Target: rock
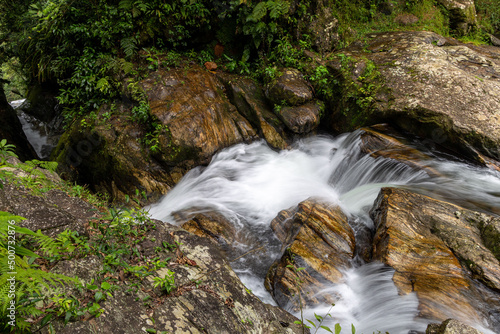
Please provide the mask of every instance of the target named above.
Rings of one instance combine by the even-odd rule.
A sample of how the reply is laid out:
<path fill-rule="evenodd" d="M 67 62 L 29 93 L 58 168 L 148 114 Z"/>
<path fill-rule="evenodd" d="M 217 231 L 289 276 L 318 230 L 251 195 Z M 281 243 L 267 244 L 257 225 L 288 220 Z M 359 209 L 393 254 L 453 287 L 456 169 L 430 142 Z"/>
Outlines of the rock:
<path fill-rule="evenodd" d="M 361 143 L 360 151 L 364 153 L 369 154 L 375 158 L 381 157 L 395 160 L 417 170 L 425 170 L 430 176 L 437 176 L 441 174 L 434 169 L 426 165 L 424 162 L 430 160 L 430 157 L 405 143 L 403 137 L 398 136 L 394 130 L 385 125 L 378 125 L 370 127 L 362 128 Z M 389 134 L 394 133 L 394 135 Z"/>
<path fill-rule="evenodd" d="M 6 139 L 8 144 L 16 145 L 15 152 L 22 161 L 36 158 L 37 156 L 33 148 L 27 139 L 22 129 L 22 126 L 18 118 L 14 109 L 8 104 L 3 88 L 0 88 L 0 119 L 2 120 L 0 123 L 0 140 Z"/>
<path fill-rule="evenodd" d="M 216 70 L 218 66 L 217 65 L 216 63 L 212 62 L 205 62 L 204 65 L 207 70 L 212 71 Z"/>
<path fill-rule="evenodd" d="M 88 311 L 82 316 L 73 314 L 71 321 L 66 324 L 63 318 L 56 317 L 50 322 L 54 329 L 34 323 L 32 329 L 46 334 L 54 332 L 64 334 L 92 333 L 96 328 L 103 333 L 145 333 L 152 329 L 174 333 L 303 333 L 302 327 L 295 323 L 298 319 L 281 309 L 262 302 L 245 287 L 231 268 L 221 249 L 207 238 L 201 238 L 178 227 L 159 221 L 144 219 L 139 223 L 125 219 L 120 220 L 117 226 L 108 226 L 101 230 L 88 222 L 100 211 L 92 205 L 61 190 L 64 186 L 60 178 L 54 177 L 55 183 L 42 196 L 12 182 L 6 182 L 4 189 L 0 192 L 0 211 L 4 210 L 28 218 L 18 224 L 34 230 L 40 229 L 52 237 L 63 231 L 77 231 L 86 236 L 78 240 L 86 245 L 68 256 L 54 257 L 42 264 L 41 269 L 77 278 L 83 286 L 71 285 L 60 286 L 51 296 L 59 301 L 65 296 L 70 296 L 76 304 L 71 307 L 72 312 L 88 306 L 98 304 L 102 314 L 95 316 Z M 154 286 L 155 278 L 164 278 L 169 269 L 173 274 L 172 290 L 168 294 Z M 66 312 L 66 308 L 46 298 L 45 305 L 36 304 L 40 309 L 48 305 L 59 311 Z M 111 223 L 106 217 L 99 217 L 95 225 Z M 106 235 L 106 243 L 112 248 L 102 247 L 102 232 Z M 108 233 L 112 228 L 119 228 L 120 232 Z M 100 288 L 103 282 L 108 282 L 108 288 Z M 96 298 L 98 290 L 105 298 Z M 95 284 L 96 288 L 85 289 L 90 284 Z"/>
<path fill-rule="evenodd" d="M 350 267 L 350 262 L 354 256 L 355 248 L 355 237 L 346 217 L 338 206 L 321 203 L 312 198 L 300 203 L 297 208 L 281 211 L 271 223 L 271 227 L 282 244 L 283 255 L 280 260 L 271 267 L 266 278 L 265 286 L 273 295 L 278 304 L 283 307 L 292 303 L 297 310 L 299 305 L 297 298 L 298 293 L 297 280 L 301 280 L 300 296 L 303 305 L 309 305 L 321 302 L 333 303 L 336 297 L 325 293 L 320 293 L 325 284 L 338 283 L 342 277 L 342 270 Z M 301 266 L 304 270 L 298 270 Z"/>
<path fill-rule="evenodd" d="M 124 101 L 116 106 L 114 111 L 110 110 L 108 105 L 100 109 L 98 119 L 89 125 L 85 125 L 84 121 L 75 123 L 63 136 L 53 154 L 53 158 L 60 163 L 62 172 L 83 184 L 89 184 L 99 191 L 110 193 L 116 200 L 124 200 L 125 194 L 134 195 L 136 189 L 147 192 L 150 202 L 155 201 L 176 183 L 186 171 L 197 165 L 208 163 L 214 153 L 224 148 L 243 141 L 251 140 L 257 137 L 255 131 L 250 124 L 227 99 L 223 91 L 224 87 L 212 74 L 198 67 L 193 67 L 185 70 L 157 71 L 139 83 L 147 97 L 153 118 L 160 124 L 156 131 L 147 132 L 146 128 L 135 122 L 131 122 L 133 105 Z M 107 119 L 103 116 L 111 114 Z"/>
<path fill-rule="evenodd" d="M 478 47 L 442 37 L 434 33 L 423 32 L 402 32 L 370 34 L 366 52 L 362 47 L 353 47 L 342 52 L 348 61 L 341 62 L 340 57 L 328 65 L 335 75 L 344 78 L 346 93 L 356 97 L 352 99 L 342 98 L 326 102 L 338 106 L 330 119 L 331 127 L 341 132 L 367 125 L 386 122 L 450 148 L 458 148 L 465 153 L 469 151 L 468 147 L 473 147 L 490 157 L 500 161 L 500 97 L 497 93 L 500 89 L 500 50 L 494 47 Z"/>
<path fill-rule="evenodd" d="M 426 334 L 482 334 L 482 332 L 459 321 L 454 319 L 449 319 L 440 324 L 431 324 L 427 326 Z"/>
<path fill-rule="evenodd" d="M 153 286 L 153 277 L 162 277 L 167 273 L 166 268 L 157 269 L 149 276 L 141 281 L 137 290 L 130 289 L 131 277 L 125 276 L 124 281 L 113 281 L 114 289 L 111 296 L 107 297 L 105 302 L 100 303 L 104 311 L 101 316 L 85 321 L 70 322 L 65 327 L 62 322 L 52 322 L 57 333 L 66 334 L 90 333 L 95 327 L 104 333 L 141 333 L 149 329 L 176 333 L 302 333 L 301 327 L 293 322 L 297 319 L 283 310 L 262 302 L 249 291 L 241 282 L 218 247 L 206 238 L 201 238 L 176 227 L 156 220 L 154 230 L 149 227 L 143 243 L 138 248 L 141 256 L 171 257 L 167 268 L 174 272 L 175 288 L 169 295 L 159 293 Z M 62 261 L 53 270 L 71 276 L 78 275 L 85 282 L 89 282 L 91 278 L 103 276 L 98 272 L 102 269 L 102 260 L 94 257 L 88 257 L 75 261 Z M 165 255 L 157 253 L 154 249 L 161 248 L 162 242 L 178 246 L 177 250 Z M 78 291 L 68 292 L 78 298 Z"/>
<path fill-rule="evenodd" d="M 401 294 L 416 292 L 419 299 L 420 316 L 441 321 L 459 315 L 470 322 L 479 321 L 482 310 L 476 309 L 476 305 L 482 300 L 481 291 L 485 291 L 473 278 L 479 279 L 487 286 L 497 291 L 500 286 L 500 263 L 486 246 L 489 232 L 485 232 L 485 225 L 493 237 L 498 239 L 498 218 L 484 215 L 444 202 L 397 188 L 383 188 L 375 202 L 371 214 L 376 226 L 374 241 L 373 258 L 396 269 L 393 279 Z M 498 297 L 484 297 L 491 302 Z M 497 305 L 490 308 L 495 310 Z"/>
<path fill-rule="evenodd" d="M 489 35 L 491 43 L 495 46 L 500 47 L 500 38 L 497 37 L 491 34 Z"/>
<path fill-rule="evenodd" d="M 182 224 L 182 228 L 198 236 L 209 238 L 218 244 L 224 249 L 228 249 L 236 240 L 237 232 L 234 225 L 223 216 L 216 212 L 210 212 L 208 213 L 197 214 L 186 222 Z"/>
<path fill-rule="evenodd" d="M 89 220 L 97 216 L 94 207 L 79 198 L 73 197 L 58 188 L 64 188 L 63 182 L 57 174 L 41 169 L 37 169 L 47 174 L 46 178 L 39 177 L 39 182 L 51 187 L 52 189 L 42 194 L 32 192 L 28 188 L 19 186 L 10 182 L 4 183 L 4 187 L 0 193 L 0 211 L 5 211 L 26 218 L 26 220 L 21 221 L 19 225 L 30 229 L 34 231 L 40 230 L 45 234 L 53 237 L 66 230 L 71 230 L 76 231 L 81 235 L 86 234 L 84 227 Z M 11 170 L 18 178 L 23 176 L 30 177 L 28 174 L 18 170 Z"/>
<path fill-rule="evenodd" d="M 59 93 L 59 88 L 56 84 L 45 83 L 43 84 L 35 84 L 30 87 L 27 94 L 27 100 L 20 108 L 29 115 L 34 117 L 43 122 L 49 123 L 59 116 L 61 109 L 58 102 L 57 97 Z"/>
<path fill-rule="evenodd" d="M 470 27 L 476 23 L 476 16 L 475 5 L 474 0 L 438 0 L 439 3 L 444 6 L 449 13 L 450 21 L 450 28 L 460 34 L 465 35 L 470 29 Z"/>
<path fill-rule="evenodd" d="M 283 69 L 281 74 L 266 87 L 266 95 L 274 104 L 279 105 L 298 106 L 310 101 L 313 97 L 312 89 L 301 73 L 295 69 Z"/>
<path fill-rule="evenodd" d="M 283 149 L 287 147 L 286 138 L 286 134 L 284 131 L 284 126 L 280 119 L 274 114 L 266 99 L 262 90 L 255 82 L 248 78 L 244 78 L 223 73 L 217 75 L 224 82 L 228 96 L 233 104 L 237 107 L 239 113 L 249 120 L 251 124 L 258 129 L 262 137 L 274 148 Z"/>
<path fill-rule="evenodd" d="M 324 104 L 320 101 L 314 101 L 298 106 L 292 107 L 284 106 L 279 109 L 275 111 L 279 116 L 283 122 L 287 127 L 289 129 L 295 133 L 307 133 L 316 129 L 320 122 L 320 118 L 321 114 L 324 109 Z"/>
<path fill-rule="evenodd" d="M 313 46 L 319 54 L 325 54 L 329 52 L 334 48 L 337 47 L 340 41 L 339 30 L 339 22 L 334 13 L 333 8 L 328 1 L 320 0 L 315 0 L 302 5 L 301 12 L 305 8 L 307 12 L 297 15 L 298 21 L 296 24 L 296 38 L 300 39 L 305 35 L 309 36 Z M 291 1 L 289 11 L 290 16 L 295 14 L 301 4 L 300 1 Z"/>
<path fill-rule="evenodd" d="M 394 22 L 401 25 L 406 26 L 412 25 L 418 22 L 420 20 L 415 15 L 407 13 L 400 13 L 394 18 Z"/>

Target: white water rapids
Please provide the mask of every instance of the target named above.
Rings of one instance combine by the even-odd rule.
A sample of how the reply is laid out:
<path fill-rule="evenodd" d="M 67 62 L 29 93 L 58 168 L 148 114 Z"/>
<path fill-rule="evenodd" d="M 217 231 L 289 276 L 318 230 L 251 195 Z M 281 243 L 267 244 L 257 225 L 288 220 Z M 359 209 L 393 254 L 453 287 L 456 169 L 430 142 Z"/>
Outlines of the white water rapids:
<path fill-rule="evenodd" d="M 429 176 L 425 171 L 418 171 L 391 159 L 371 157 L 360 152 L 360 131 L 334 138 L 318 136 L 300 140 L 289 149 L 278 152 L 269 148 L 263 141 L 246 144 L 239 144 L 224 150 L 214 156 L 210 165 L 193 169 L 165 196 L 157 203 L 147 208 L 153 218 L 176 224 L 182 223 L 173 218 L 172 213 L 188 210 L 198 212 L 217 211 L 223 214 L 252 240 L 252 244 L 239 244 L 240 254 L 231 254 L 235 257 L 259 246 L 265 246 L 265 252 L 252 253 L 231 263 L 246 286 L 264 302 L 275 303 L 263 285 L 264 277 L 271 264 L 280 256 L 280 246 L 270 227 L 270 222 L 282 209 L 287 209 L 312 196 L 319 197 L 339 205 L 352 219 L 373 229 L 373 224 L 368 213 L 381 187 L 388 186 L 402 186 L 424 193 L 433 197 L 446 199 L 475 210 L 489 206 L 500 208 L 500 173 L 486 169 L 432 155 L 432 159 L 422 162 L 438 171 L 442 176 Z M 358 333 L 387 332 L 392 334 L 425 331 L 427 322 L 416 318 L 418 302 L 416 295 L 399 296 L 392 280 L 393 270 L 378 263 L 358 264 L 345 271 L 344 282 L 328 288 L 336 292 L 341 298 L 329 312 L 334 318 L 325 324 L 333 329 L 335 323 L 340 322 L 344 333 L 349 332 L 353 323 Z M 305 310 L 305 319 L 314 319 L 314 313 L 325 316 L 331 305 L 325 305 L 312 309 Z M 477 324 L 473 325 L 487 333 L 493 333 Z"/>

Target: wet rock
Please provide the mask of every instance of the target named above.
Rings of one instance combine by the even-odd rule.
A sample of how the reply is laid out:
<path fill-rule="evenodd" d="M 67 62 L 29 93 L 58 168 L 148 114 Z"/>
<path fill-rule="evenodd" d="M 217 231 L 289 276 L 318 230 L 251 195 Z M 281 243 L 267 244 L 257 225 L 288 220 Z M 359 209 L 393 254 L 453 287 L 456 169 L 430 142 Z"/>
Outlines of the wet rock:
<path fill-rule="evenodd" d="M 160 125 L 153 131 L 130 120 L 133 116 L 133 104 L 122 101 L 112 111 L 108 105 L 100 109 L 98 119 L 89 124 L 84 121 L 75 123 L 63 136 L 53 154 L 53 158 L 60 163 L 62 173 L 84 184 L 90 184 L 97 190 L 112 194 L 114 199 L 123 200 L 126 194 L 134 196 L 136 188 L 149 195 L 148 201 L 153 202 L 169 190 L 182 176 L 185 172 L 195 166 L 208 163 L 213 154 L 224 148 L 240 142 L 256 138 L 256 132 L 249 123 L 226 98 L 223 86 L 213 74 L 195 66 L 185 70 L 158 71 L 141 81 L 140 85 L 147 96 L 152 116 Z"/>
<path fill-rule="evenodd" d="M 289 68 L 290 69 L 283 69 L 281 74 L 272 82 L 266 87 L 266 95 L 275 105 L 282 105 L 297 106 L 307 102 L 313 98 L 313 93 L 311 87 L 298 70 Z"/>
<path fill-rule="evenodd" d="M 455 319 L 449 319 L 440 324 L 431 324 L 427 326 L 426 334 L 482 334 L 482 332 Z"/>
<path fill-rule="evenodd" d="M 338 107 L 330 119 L 330 125 L 341 132 L 367 125 L 384 122 L 388 122 L 410 132 L 450 148 L 458 148 L 465 153 L 469 151 L 468 147 L 474 147 L 484 154 L 497 160 L 500 160 L 500 97 L 497 93 L 500 89 L 500 49 L 493 47 L 478 47 L 442 37 L 434 33 L 423 32 L 402 32 L 370 34 L 366 47 L 354 46 L 342 52 L 349 61 L 342 63 L 339 59 L 328 64 L 334 74 L 342 77 L 348 87 L 355 88 L 360 96 L 356 99 L 349 99 L 329 101 Z M 367 97 L 360 92 L 371 88 L 371 94 Z M 366 102 L 366 106 L 360 109 L 359 98 Z"/>
<path fill-rule="evenodd" d="M 394 131 L 385 125 L 377 125 L 377 126 L 362 128 L 361 143 L 361 152 L 368 154 L 375 158 L 381 157 L 395 160 L 415 169 L 424 170 L 430 175 L 435 176 L 439 175 L 439 172 L 425 164 L 426 161 L 430 159 L 430 157 L 416 149 L 405 143 L 403 137 L 399 137 L 397 134 L 391 135 L 390 133 Z"/>
<path fill-rule="evenodd" d="M 320 101 L 313 101 L 300 106 L 291 107 L 285 106 L 281 107 L 277 113 L 287 127 L 289 129 L 295 133 L 307 133 L 316 129 L 320 122 L 320 118 L 321 114 L 324 109 L 324 104 Z"/>
<path fill-rule="evenodd" d="M 287 147 L 286 138 L 287 138 L 282 121 L 274 114 L 261 88 L 255 82 L 248 78 L 244 78 L 223 73 L 217 74 L 224 83 L 229 97 L 231 101 L 237 108 L 238 112 L 246 118 L 254 127 L 258 129 L 260 134 L 272 147 L 282 149 Z"/>
<path fill-rule="evenodd" d="M 198 236 L 209 238 L 221 246 L 226 249 L 236 241 L 237 232 L 233 223 L 220 214 L 215 212 L 205 213 L 197 214 L 186 222 L 182 224 L 182 228 Z"/>
<path fill-rule="evenodd" d="M 271 222 L 271 227 L 282 244 L 283 257 L 271 267 L 266 278 L 266 287 L 273 295 L 278 304 L 283 307 L 291 304 L 297 309 L 299 305 L 298 297 L 302 299 L 303 305 L 309 305 L 321 302 L 333 303 L 336 297 L 320 291 L 326 284 L 339 282 L 342 277 L 342 270 L 350 267 L 350 262 L 354 256 L 355 248 L 355 237 L 346 217 L 338 206 L 322 203 L 311 198 L 299 204 L 296 208 L 281 211 L 277 217 Z M 303 281 L 300 285 L 300 295 L 299 297 L 298 280 Z"/>
<path fill-rule="evenodd" d="M 470 322 L 479 321 L 482 310 L 476 308 L 482 298 L 480 291 L 486 291 L 473 279 L 479 279 L 488 287 L 499 291 L 500 263 L 485 245 L 489 233 L 482 232 L 480 226 L 488 226 L 488 232 L 494 226 L 492 236 L 498 237 L 497 228 L 498 222 L 496 218 L 460 208 L 458 206 L 400 189 L 392 188 L 383 188 L 374 204 L 371 214 L 377 228 L 374 240 L 373 258 L 391 266 L 396 270 L 393 279 L 401 294 L 416 292 L 418 296 L 420 316 L 441 321 L 458 314 Z"/>

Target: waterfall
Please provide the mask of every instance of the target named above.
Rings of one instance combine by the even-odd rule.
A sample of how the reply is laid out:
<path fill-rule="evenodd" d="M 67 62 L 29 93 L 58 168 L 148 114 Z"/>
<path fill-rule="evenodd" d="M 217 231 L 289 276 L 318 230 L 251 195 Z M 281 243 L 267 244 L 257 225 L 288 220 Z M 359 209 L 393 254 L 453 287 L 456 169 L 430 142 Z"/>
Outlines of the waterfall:
<path fill-rule="evenodd" d="M 420 164 L 438 172 L 438 177 L 388 158 L 373 157 L 360 151 L 361 130 L 337 137 L 317 136 L 299 140 L 286 150 L 274 151 L 263 141 L 232 146 L 215 155 L 208 166 L 193 169 L 165 196 L 157 203 L 147 208 L 153 218 L 176 224 L 183 223 L 175 220 L 174 214 L 188 209 L 190 213 L 216 211 L 222 214 L 247 236 L 244 240 L 253 240 L 250 244 L 237 244 L 238 252 L 232 259 L 262 245 L 264 250 L 243 257 L 231 263 L 234 269 L 246 286 L 264 302 L 275 303 L 264 288 L 263 281 L 268 268 L 280 255 L 280 245 L 269 226 L 271 221 L 282 209 L 287 209 L 312 196 L 339 205 L 346 214 L 370 228 L 374 227 L 368 213 L 381 187 L 392 186 L 406 187 L 433 197 L 445 199 L 475 210 L 482 209 L 481 203 L 486 203 L 486 207 L 500 208 L 500 173 L 458 161 L 452 161 L 429 152 L 425 152 L 430 158 Z M 413 294 L 399 296 L 392 280 L 393 270 L 379 263 L 360 263 L 345 271 L 343 283 L 328 288 L 341 297 L 330 313 L 333 319 L 329 323 L 331 328 L 337 321 L 350 330 L 351 323 L 355 326 L 358 332 L 388 331 L 392 334 L 425 331 L 427 322 L 417 318 L 417 297 Z M 314 319 L 314 313 L 324 315 L 330 306 L 325 305 L 306 311 L 306 319 Z"/>

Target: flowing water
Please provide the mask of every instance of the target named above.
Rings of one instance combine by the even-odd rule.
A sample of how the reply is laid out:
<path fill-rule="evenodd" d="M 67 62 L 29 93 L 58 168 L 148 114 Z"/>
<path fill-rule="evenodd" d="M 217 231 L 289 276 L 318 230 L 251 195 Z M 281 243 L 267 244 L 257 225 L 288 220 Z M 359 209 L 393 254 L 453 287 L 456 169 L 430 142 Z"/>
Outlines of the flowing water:
<path fill-rule="evenodd" d="M 51 152 L 55 147 L 60 136 L 58 135 L 51 134 L 51 126 L 28 114 L 21 110 L 22 111 L 17 110 L 18 118 L 22 126 L 23 131 L 35 151 L 40 159 L 45 159 L 49 158 Z M 26 99 L 11 101 L 10 104 L 14 109 L 17 109 L 25 103 Z"/>
<path fill-rule="evenodd" d="M 318 136 L 300 140 L 289 149 L 278 152 L 268 147 L 264 141 L 236 145 L 226 149 L 214 156 L 210 165 L 193 169 L 165 196 L 157 203 L 148 208 L 152 217 L 175 224 L 183 223 L 174 218 L 175 213 L 187 210 L 191 213 L 198 212 L 218 211 L 231 221 L 245 236 L 240 240 L 248 240 L 237 245 L 238 252 L 233 259 L 254 249 L 260 249 L 230 263 L 245 285 L 265 302 L 275 303 L 263 285 L 263 279 L 270 265 L 281 256 L 280 245 L 270 228 L 270 222 L 282 209 L 287 209 L 312 196 L 337 204 L 356 222 L 373 229 L 373 223 L 368 213 L 381 187 L 390 186 L 405 187 L 438 198 L 446 199 L 472 209 L 486 211 L 500 209 L 500 173 L 442 157 L 427 152 L 432 158 L 421 163 L 438 172 L 439 176 L 432 176 L 391 159 L 370 157 L 360 151 L 360 131 L 335 137 Z M 418 302 L 416 295 L 399 296 L 392 280 L 393 270 L 379 263 L 364 264 L 358 261 L 350 268 L 346 268 L 343 282 L 327 288 L 341 297 L 332 309 L 327 305 L 306 310 L 305 319 L 314 319 L 314 312 L 320 315 L 331 314 L 334 318 L 326 324 L 332 328 L 339 321 L 344 329 L 354 324 L 358 333 L 387 332 L 393 334 L 414 331 L 425 331 L 426 321 L 416 318 Z M 488 333 L 494 333 L 478 325 L 474 324 Z"/>

